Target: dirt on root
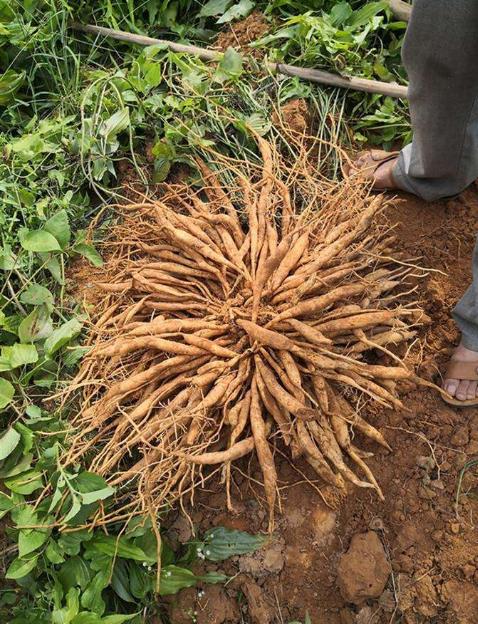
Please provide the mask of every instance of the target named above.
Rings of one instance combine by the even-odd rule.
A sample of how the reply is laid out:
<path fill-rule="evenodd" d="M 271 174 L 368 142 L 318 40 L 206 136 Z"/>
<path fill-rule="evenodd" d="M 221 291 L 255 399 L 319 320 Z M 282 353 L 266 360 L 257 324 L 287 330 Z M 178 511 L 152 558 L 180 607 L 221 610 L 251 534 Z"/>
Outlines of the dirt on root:
<path fill-rule="evenodd" d="M 390 454 L 361 438 L 360 445 L 376 455 L 369 462 L 387 498 L 383 504 L 371 493 L 353 488 L 334 510 L 325 505 L 318 490 L 322 487 L 302 460 L 293 467 L 285 458 L 278 462 L 282 507 L 272 541 L 260 552 L 213 566 L 235 577 L 225 588 L 209 587 L 187 590 L 171 600 L 170 611 L 173 624 L 190 623 L 192 613 L 199 624 L 279 624 L 304 620 L 308 612 L 312 624 L 475 624 L 478 620 L 478 537 L 474 520 L 478 512 L 478 477 L 472 469 L 464 475 L 458 517 L 455 511 L 455 496 L 458 476 L 465 462 L 478 455 L 478 409 L 457 410 L 445 404 L 434 390 L 412 388 L 403 396 L 406 410 L 369 409 L 371 422 L 384 433 L 394 450 Z M 478 191 L 473 187 L 454 200 L 429 204 L 409 196 L 398 197 L 388 208 L 388 218 L 396 225 L 397 245 L 409 258 L 421 257 L 420 264 L 432 268 L 428 278 L 420 283 L 416 296 L 422 300 L 433 323 L 419 335 L 419 342 L 412 347 L 420 363 L 419 374 L 436 380 L 459 336 L 449 313 L 471 278 L 471 257 L 478 224 Z M 198 494 L 190 515 L 199 533 L 212 526 L 222 525 L 254 532 L 267 530 L 267 517 L 257 464 L 240 464 L 235 471 L 233 494 L 236 514 L 228 513 L 220 485 Z M 393 569 L 380 595 L 346 602 L 339 588 L 337 569 L 354 536 L 374 531 L 383 545 L 383 556 Z M 341 570 L 350 584 L 368 569 L 370 587 L 377 585 L 375 568 L 349 556 Z M 364 554 L 367 562 L 375 553 Z"/>
<path fill-rule="evenodd" d="M 225 30 L 218 35 L 214 48 L 221 50 L 225 50 L 230 46 L 254 58 L 259 59 L 264 56 L 264 51 L 260 49 L 251 48 L 249 44 L 263 37 L 269 29 L 270 25 L 262 13 L 255 11 L 243 20 L 228 25 Z"/>

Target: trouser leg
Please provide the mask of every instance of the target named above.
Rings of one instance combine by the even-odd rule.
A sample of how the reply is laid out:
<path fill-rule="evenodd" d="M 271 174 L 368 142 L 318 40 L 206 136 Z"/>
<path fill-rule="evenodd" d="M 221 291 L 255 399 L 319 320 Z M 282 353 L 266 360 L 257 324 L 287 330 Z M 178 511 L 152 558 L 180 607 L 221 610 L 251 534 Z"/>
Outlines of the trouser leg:
<path fill-rule="evenodd" d="M 473 262 L 472 266 L 473 272 L 473 280 L 471 285 L 467 290 L 465 294 L 456 306 L 453 312 L 453 317 L 461 331 L 462 335 L 462 341 L 465 347 L 478 352 L 478 240 L 473 253 Z"/>
<path fill-rule="evenodd" d="M 468 186 L 478 175 L 478 0 L 415 0 L 411 17 L 404 43 L 402 57 L 409 76 L 409 99 L 413 132 L 413 142 L 402 150 L 393 174 L 398 186 L 427 200 L 432 200 L 456 194 Z"/>

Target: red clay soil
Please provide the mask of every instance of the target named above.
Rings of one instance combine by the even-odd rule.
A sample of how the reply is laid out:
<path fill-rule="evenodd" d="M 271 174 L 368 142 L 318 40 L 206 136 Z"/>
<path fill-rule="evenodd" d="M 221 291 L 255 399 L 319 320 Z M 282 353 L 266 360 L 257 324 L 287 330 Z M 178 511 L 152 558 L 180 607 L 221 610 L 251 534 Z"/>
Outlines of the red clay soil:
<path fill-rule="evenodd" d="M 232 47 L 256 58 L 261 58 L 265 53 L 259 49 L 250 48 L 249 44 L 263 37 L 270 28 L 268 23 L 262 13 L 255 11 L 245 19 L 226 26 L 224 31 L 219 34 L 216 40 L 214 47 L 220 50 L 225 50 L 229 47 Z"/>
<path fill-rule="evenodd" d="M 478 455 L 478 409 L 455 410 L 442 402 L 435 390 L 411 389 L 404 396 L 405 411 L 371 410 L 371 421 L 383 432 L 394 449 L 391 454 L 362 439 L 359 444 L 376 454 L 369 462 L 386 496 L 384 504 L 368 491 L 354 489 L 334 510 L 326 506 L 316 488 L 320 486 L 304 462 L 292 467 L 286 459 L 278 461 L 283 513 L 277 513 L 277 529 L 270 544 L 258 554 L 240 557 L 215 567 L 236 576 L 225 588 L 206 586 L 201 594 L 197 589 L 185 590 L 170 601 L 169 610 L 172 624 L 242 624 L 286 624 L 295 620 L 303 623 L 308 612 L 312 624 L 476 624 L 478 620 L 478 535 L 474 524 L 477 513 L 478 477 L 473 469 L 465 474 L 457 518 L 454 505 L 458 474 L 466 461 Z M 422 376 L 437 379 L 437 371 L 442 368 L 458 336 L 449 312 L 470 280 L 470 263 L 475 233 L 478 229 L 478 193 L 473 187 L 452 201 L 429 204 L 408 196 L 401 197 L 389 207 L 389 219 L 397 224 L 398 245 L 409 257 L 422 256 L 420 264 L 434 270 L 420 285 L 419 296 L 433 323 L 423 331 L 413 351 L 422 362 L 418 369 Z M 191 518 L 200 532 L 217 524 L 255 532 L 266 530 L 267 522 L 261 487 L 236 470 L 234 497 L 237 514 L 227 513 L 221 486 L 210 485 L 208 491 L 198 494 Z M 187 540 L 188 524 L 178 517 L 169 534 Z M 260 481 L 259 469 L 253 462 L 249 467 L 251 476 Z M 364 585 L 356 596 L 346 593 L 359 582 Z M 344 558 L 354 536 L 361 535 L 348 555 Z"/>

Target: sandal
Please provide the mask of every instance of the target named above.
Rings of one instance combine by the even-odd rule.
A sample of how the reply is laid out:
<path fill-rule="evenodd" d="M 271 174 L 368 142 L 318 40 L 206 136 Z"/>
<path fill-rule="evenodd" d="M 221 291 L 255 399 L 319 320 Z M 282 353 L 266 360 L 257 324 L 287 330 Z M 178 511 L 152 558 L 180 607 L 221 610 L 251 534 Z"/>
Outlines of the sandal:
<path fill-rule="evenodd" d="M 446 379 L 454 379 L 474 381 L 478 381 L 478 358 L 476 361 L 468 362 L 457 360 L 452 360 L 450 361 L 446 371 Z M 478 406 L 478 396 L 474 399 L 466 400 L 461 401 L 453 398 L 445 392 L 442 392 L 442 397 L 445 402 L 456 407 L 465 407 Z"/>
<path fill-rule="evenodd" d="M 382 150 L 370 150 L 359 153 L 356 159 L 351 163 L 344 164 L 344 172 L 347 177 L 353 177 L 362 174 L 362 177 L 366 180 L 373 180 L 377 169 L 383 164 L 392 160 L 396 159 L 400 152 L 397 151 L 389 152 Z M 359 167 L 353 165 L 363 156 L 367 156 L 369 159 L 369 163 Z M 388 190 L 388 187 L 380 187 L 374 186 L 373 190 L 380 191 Z"/>

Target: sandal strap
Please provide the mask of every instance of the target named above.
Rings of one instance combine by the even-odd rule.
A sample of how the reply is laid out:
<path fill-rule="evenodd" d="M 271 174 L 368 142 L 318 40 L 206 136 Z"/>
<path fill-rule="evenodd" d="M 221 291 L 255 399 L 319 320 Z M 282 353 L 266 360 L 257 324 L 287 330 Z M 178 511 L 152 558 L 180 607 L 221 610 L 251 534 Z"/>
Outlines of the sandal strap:
<path fill-rule="evenodd" d="M 446 371 L 446 379 L 456 379 L 461 380 L 478 381 L 478 360 L 471 362 L 466 362 L 458 360 L 450 360 L 449 364 Z"/>

